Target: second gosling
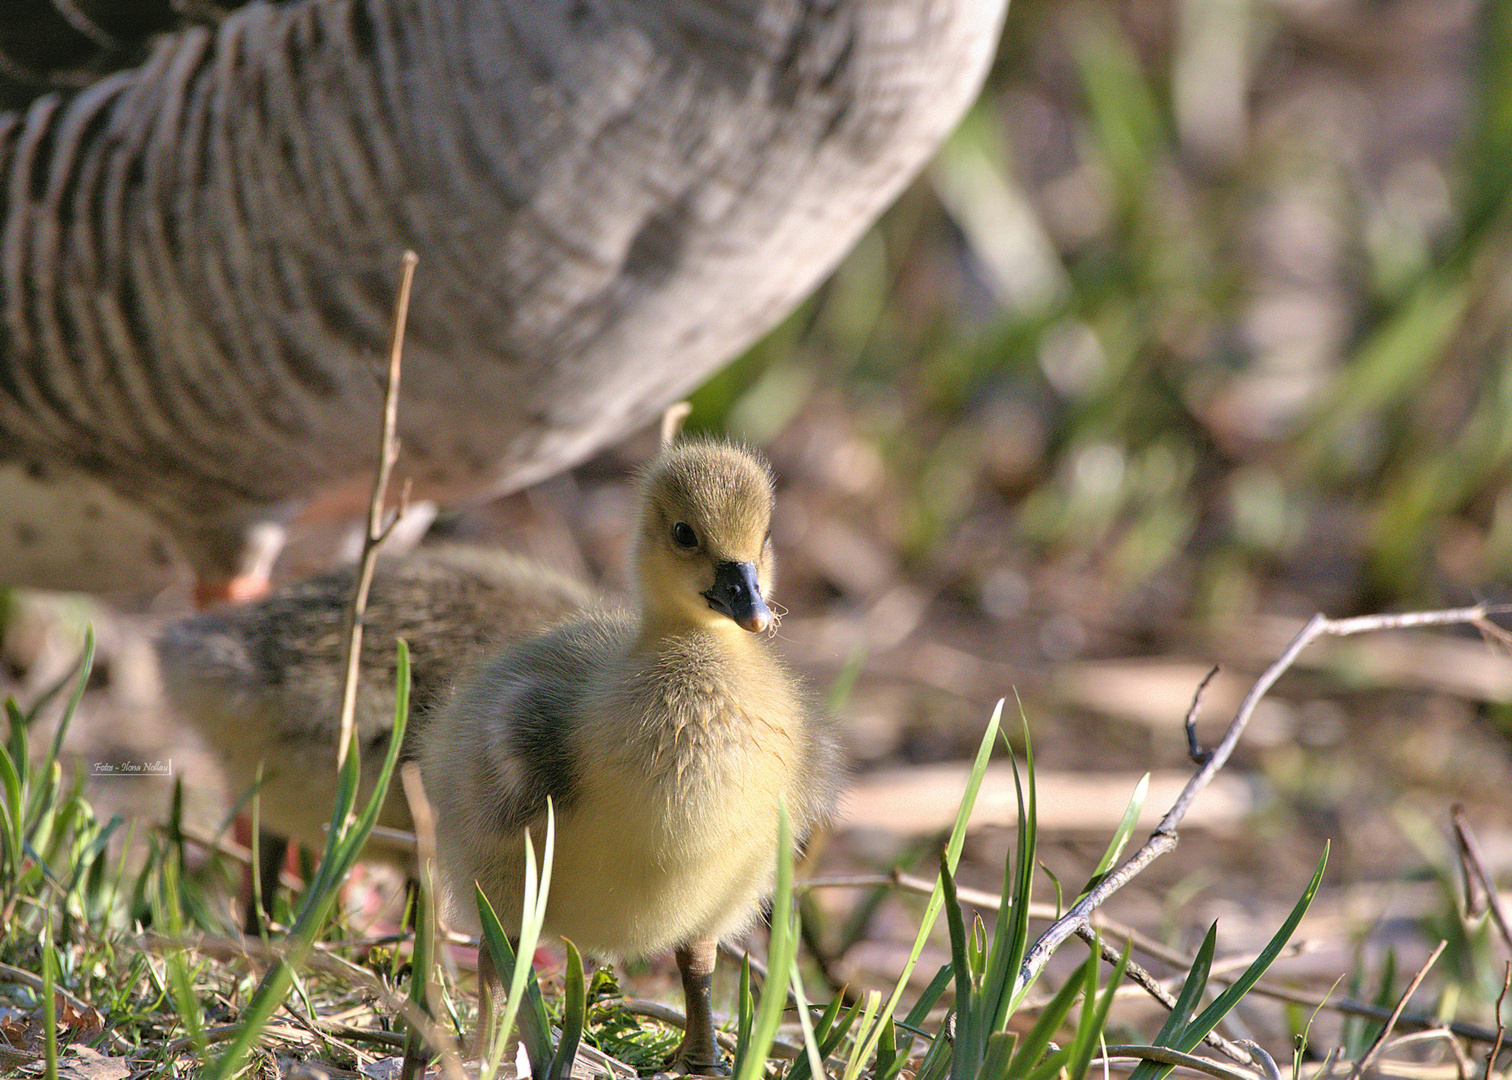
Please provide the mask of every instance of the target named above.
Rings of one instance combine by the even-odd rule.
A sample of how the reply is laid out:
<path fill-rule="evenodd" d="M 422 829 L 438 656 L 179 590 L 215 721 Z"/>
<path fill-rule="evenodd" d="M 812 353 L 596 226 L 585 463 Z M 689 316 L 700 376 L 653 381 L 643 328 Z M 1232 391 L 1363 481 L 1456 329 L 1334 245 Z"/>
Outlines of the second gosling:
<path fill-rule="evenodd" d="M 556 814 L 554 862 L 544 927 L 600 959 L 629 959 L 674 949 L 686 994 L 687 1032 L 670 1065 L 695 1073 L 723 1072 L 708 994 L 718 941 L 752 924 L 772 883 L 777 856 L 779 803 L 785 805 L 799 842 L 833 816 L 843 773 L 836 729 L 805 686 L 775 657 L 764 632 L 773 621 L 766 602 L 774 567 L 770 533 L 775 491 L 768 466 L 752 452 L 711 441 L 688 441 L 667 448 L 643 475 L 632 566 L 638 611 L 592 613 L 503 651 L 479 669 L 421 735 L 420 761 L 427 792 L 436 809 L 438 858 L 456 918 L 473 925 L 473 882 L 480 886 L 507 928 L 518 928 L 524 876 L 524 830 L 542 847 L 548 797 Z M 480 955 L 480 1042 L 502 989 L 485 948 Z"/>
<path fill-rule="evenodd" d="M 253 787 L 261 770 L 262 897 L 270 908 L 288 838 L 320 850 L 332 809 L 343 684 L 345 624 L 357 570 L 349 565 L 281 588 L 255 603 L 215 609 L 168 625 L 157 640 L 158 663 L 169 699 L 219 756 L 231 791 L 239 796 Z M 461 672 L 508 641 L 518 640 L 590 605 L 591 592 L 571 578 L 507 552 L 449 544 L 379 560 L 367 606 L 356 711 L 363 766 L 361 799 L 371 794 L 393 729 L 397 638 L 409 643 L 411 663 L 411 713 L 400 760 L 416 756 L 417 732 L 452 691 Z M 380 825 L 406 832 L 413 828 L 405 798 L 395 781 L 381 810 Z M 374 840 L 367 856 L 409 870 L 412 856 Z M 245 929 L 256 934 L 262 919 L 249 905 Z"/>

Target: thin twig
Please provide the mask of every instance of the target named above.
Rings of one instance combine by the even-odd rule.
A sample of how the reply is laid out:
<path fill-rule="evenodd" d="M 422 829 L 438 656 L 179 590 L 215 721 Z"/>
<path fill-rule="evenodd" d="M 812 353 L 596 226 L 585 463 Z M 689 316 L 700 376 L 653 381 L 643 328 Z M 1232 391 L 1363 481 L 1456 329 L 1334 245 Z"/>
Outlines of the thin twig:
<path fill-rule="evenodd" d="M 1184 1067 L 1216 1077 L 1220 1080 L 1257 1080 L 1259 1074 L 1229 1066 L 1181 1052 L 1169 1047 L 1160 1047 L 1145 1045 L 1120 1045 L 1106 1045 L 1104 1056 L 1094 1060 L 1094 1062 L 1133 1058 Z"/>
<path fill-rule="evenodd" d="M 282 1009 L 296 1025 L 304 1029 L 314 1038 L 325 1044 L 328 1052 L 333 1048 L 338 1049 L 354 1057 L 361 1063 L 371 1063 L 372 1055 L 359 1049 L 328 1028 L 322 1026 L 314 1019 L 307 1017 L 285 1000 L 282 1004 Z"/>
<path fill-rule="evenodd" d="M 1486 605 L 1466 608 L 1369 616 L 1331 620 L 1320 614 L 1309 620 L 1277 660 L 1266 669 L 1247 693 L 1222 738 L 1188 782 L 1148 840 L 1119 868 L 1112 872 L 1042 934 L 1026 956 L 1020 970 L 1016 989 L 1027 985 L 1040 973 L 1056 949 L 1080 928 L 1088 925 L 1092 913 L 1158 857 L 1177 847 L 1177 828 L 1196 798 L 1226 764 L 1261 699 L 1311 643 L 1324 636 L 1347 636 L 1384 630 L 1462 624 L 1490 627 Z"/>
<path fill-rule="evenodd" d="M 1184 725 L 1188 746 L 1189 758 L 1197 765 L 1205 764 L 1208 756 L 1201 748 L 1197 739 L 1195 726 L 1205 692 L 1212 681 L 1221 671 L 1220 665 L 1215 664 L 1200 682 L 1193 695 L 1193 699 L 1184 720 Z"/>
<path fill-rule="evenodd" d="M 1501 1050 L 1505 1038 L 1506 1024 L 1501 1018 L 1503 1009 L 1509 990 L 1512 986 L 1512 962 L 1508 962 L 1504 967 L 1504 977 L 1501 989 L 1496 1001 L 1494 1014 L 1498 1023 L 1496 1037 L 1486 1060 L 1485 1080 L 1492 1080 L 1494 1064 Z"/>
<path fill-rule="evenodd" d="M 1399 999 L 1389 1018 L 1376 1038 L 1366 1052 L 1354 1065 L 1350 1074 L 1350 1080 L 1356 1080 L 1370 1065 L 1380 1053 L 1396 1024 L 1408 1001 L 1422 983 L 1429 970 L 1443 952 L 1447 945 L 1447 940 L 1441 940 L 1425 962 L 1416 973 Z"/>
<path fill-rule="evenodd" d="M 1467 913 L 1475 913 L 1475 908 L 1470 902 L 1472 882 L 1478 886 L 1483 900 L 1488 907 L 1505 943 L 1512 951 L 1512 924 L 1498 891 L 1488 871 L 1478 843 L 1470 828 L 1462 806 L 1456 804 L 1451 809 L 1451 817 L 1459 847 L 1467 885 Z"/>
<path fill-rule="evenodd" d="M 630 1014 L 655 1020 L 681 1030 L 686 1030 L 687 1022 L 685 1015 L 674 1008 L 655 1001 L 625 998 L 616 1004 Z M 716 1039 L 724 1050 L 734 1052 L 738 1046 L 735 1035 L 716 1028 L 715 1034 Z"/>
<path fill-rule="evenodd" d="M 1246 1039 L 1239 1041 L 1238 1045 L 1249 1053 L 1253 1061 L 1258 1063 L 1268 1080 L 1283 1080 L 1280 1071 L 1275 1061 L 1267 1051 L 1255 1041 Z"/>
<path fill-rule="evenodd" d="M 413 277 L 418 258 L 412 250 L 404 253 L 401 281 L 392 327 L 379 454 L 356 587 L 348 609 L 343 634 L 345 668 L 337 765 L 343 765 L 353 737 L 365 608 L 373 574 L 377 550 L 387 533 L 383 520 L 387 487 L 399 454 L 399 445 L 396 431 L 403 337 L 407 320 Z M 402 503 L 395 514 L 394 523 L 404 514 Z"/>

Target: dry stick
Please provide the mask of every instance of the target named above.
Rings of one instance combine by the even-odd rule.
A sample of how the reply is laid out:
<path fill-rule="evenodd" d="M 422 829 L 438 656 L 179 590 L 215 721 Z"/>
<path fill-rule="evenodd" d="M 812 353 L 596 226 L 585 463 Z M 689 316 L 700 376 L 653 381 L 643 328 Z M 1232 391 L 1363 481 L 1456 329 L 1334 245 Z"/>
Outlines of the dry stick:
<path fill-rule="evenodd" d="M 1240 1040 L 1238 1045 L 1245 1049 L 1251 1056 L 1253 1060 L 1259 1063 L 1268 1080 L 1283 1080 L 1280 1071 L 1275 1061 L 1265 1049 L 1253 1040 Z"/>
<path fill-rule="evenodd" d="M 663 448 L 671 445 L 680 433 L 686 419 L 692 410 L 692 404 L 685 400 L 674 403 L 663 411 L 660 427 L 660 443 Z"/>
<path fill-rule="evenodd" d="M 1470 903 L 1470 898 L 1475 895 L 1471 888 L 1478 886 L 1505 943 L 1512 949 L 1512 928 L 1508 914 L 1488 871 L 1477 840 L 1471 831 L 1462 806 L 1457 804 L 1451 808 L 1451 818 L 1459 845 L 1466 881 L 1467 913 L 1474 913 L 1476 907 Z"/>
<path fill-rule="evenodd" d="M 1151 1061 L 1167 1065 L 1180 1066 L 1224 1080 L 1254 1080 L 1256 1073 L 1231 1068 L 1208 1059 L 1194 1056 L 1171 1048 L 1142 1045 L 1108 1045 L 1103 1057 L 1093 1059 L 1093 1064 L 1107 1063 L 1115 1059 L 1134 1059 Z"/>
<path fill-rule="evenodd" d="M 1493 1074 L 1493 1067 L 1502 1047 L 1506 1029 L 1504 1024 L 1501 1020 L 1502 1009 L 1509 990 L 1512 986 L 1512 962 L 1508 962 L 1504 968 L 1504 978 L 1501 990 L 1496 1001 L 1495 1012 L 1498 1022 L 1497 1034 L 1491 1050 L 1486 1059 L 1486 1066 L 1484 1080 L 1492 1080 Z"/>
<path fill-rule="evenodd" d="M 394 519 L 386 528 L 383 522 L 383 510 L 387 487 L 399 454 L 399 445 L 396 432 L 402 349 L 414 272 L 419 257 L 412 251 L 405 251 L 403 258 L 402 274 L 392 327 L 379 454 L 356 588 L 347 613 L 343 634 L 345 669 L 337 761 L 338 768 L 344 764 L 353 733 L 363 630 L 363 617 L 374 570 L 377 548 L 404 512 L 403 498 Z"/>
<path fill-rule="evenodd" d="M 300 1012 L 286 1001 L 282 1005 L 283 1010 L 296 1025 L 305 1030 L 323 1045 L 326 1051 L 339 1050 L 356 1059 L 359 1064 L 371 1064 L 376 1058 L 368 1052 L 360 1049 L 351 1043 L 360 1040 L 345 1040 L 339 1035 L 328 1029 L 324 1029 L 313 1020 Z"/>
<path fill-rule="evenodd" d="M 1411 996 L 1415 993 L 1430 969 L 1447 946 L 1447 940 L 1442 940 L 1417 972 L 1398 1001 L 1390 1017 L 1364 1055 L 1356 1062 L 1349 1075 L 1350 1080 L 1356 1080 L 1380 1053 Z"/>
<path fill-rule="evenodd" d="M 433 810 L 426 796 L 419 769 L 414 762 L 406 762 L 401 768 L 401 783 L 413 820 L 418 851 L 417 878 L 420 904 L 426 915 L 424 923 L 415 927 L 415 934 L 430 934 L 433 948 L 445 948 L 435 933 L 434 874 L 436 846 Z M 464 1080 L 464 1071 L 458 1045 L 449 1036 L 435 1047 L 439 1050 L 443 1070 L 448 1080 Z M 431 1015 L 440 1015 L 440 989 L 436 980 L 434 956 L 424 971 L 414 970 L 411 978 L 424 979 L 424 998 Z M 404 1066 L 406 1078 L 411 1075 L 412 1063 L 407 1055 Z"/>
<path fill-rule="evenodd" d="M 1258 679 L 1241 703 L 1234 718 L 1217 746 L 1209 753 L 1149 838 L 1127 861 L 1109 875 L 1043 933 L 1026 956 L 1019 972 L 1015 993 L 1038 976 L 1056 949 L 1071 935 L 1090 925 L 1090 914 L 1161 855 L 1175 848 L 1177 841 L 1176 829 L 1195 799 L 1227 761 L 1260 700 L 1307 646 L 1322 636 L 1346 636 L 1389 629 L 1462 624 L 1472 624 L 1485 630 L 1490 627 L 1488 606 L 1478 605 L 1467 608 L 1332 620 L 1318 614 L 1308 621 L 1282 654 Z"/>
<path fill-rule="evenodd" d="M 1184 719 L 1184 727 L 1188 744 L 1188 753 L 1191 760 L 1199 764 L 1204 763 L 1206 756 L 1197 740 L 1196 731 L 1196 722 L 1204 695 L 1211 682 L 1220 673 L 1220 666 L 1215 664 L 1199 683 L 1193 695 L 1193 699 Z"/>

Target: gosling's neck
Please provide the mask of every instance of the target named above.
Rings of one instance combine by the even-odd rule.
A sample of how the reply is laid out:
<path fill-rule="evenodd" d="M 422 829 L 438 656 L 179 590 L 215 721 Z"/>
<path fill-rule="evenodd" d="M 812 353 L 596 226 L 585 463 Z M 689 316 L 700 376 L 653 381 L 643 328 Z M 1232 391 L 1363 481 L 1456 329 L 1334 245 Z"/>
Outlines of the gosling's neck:
<path fill-rule="evenodd" d="M 759 652 L 765 635 L 745 630 L 724 614 L 710 608 L 699 609 L 691 606 L 653 604 L 643 605 L 637 644 L 639 650 L 653 650 L 676 641 L 697 639 L 711 644 L 725 652 L 743 656 Z"/>

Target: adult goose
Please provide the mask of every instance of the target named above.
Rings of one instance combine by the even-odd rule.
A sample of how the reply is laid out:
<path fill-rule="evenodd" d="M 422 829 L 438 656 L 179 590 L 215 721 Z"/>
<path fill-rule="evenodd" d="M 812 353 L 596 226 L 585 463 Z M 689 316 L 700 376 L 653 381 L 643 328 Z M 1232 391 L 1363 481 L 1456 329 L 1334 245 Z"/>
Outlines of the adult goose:
<path fill-rule="evenodd" d="M 752 342 L 808 293 L 929 158 L 974 96 L 994 50 L 1006 0 L 261 0 L 23 0 L 0 23 L 0 227 L 0 583 L 104 591 L 164 582 L 182 557 L 208 597 L 249 595 L 262 587 L 287 527 L 313 499 L 335 506 L 370 473 L 382 392 L 374 368 L 385 351 L 403 251 L 420 255 L 405 349 L 401 467 L 421 499 L 476 501 L 554 474 L 650 418 Z"/>

